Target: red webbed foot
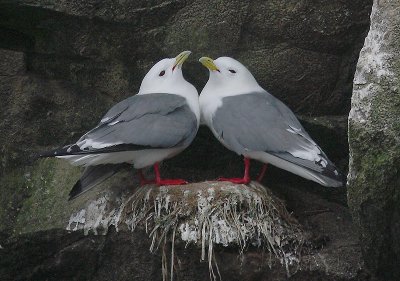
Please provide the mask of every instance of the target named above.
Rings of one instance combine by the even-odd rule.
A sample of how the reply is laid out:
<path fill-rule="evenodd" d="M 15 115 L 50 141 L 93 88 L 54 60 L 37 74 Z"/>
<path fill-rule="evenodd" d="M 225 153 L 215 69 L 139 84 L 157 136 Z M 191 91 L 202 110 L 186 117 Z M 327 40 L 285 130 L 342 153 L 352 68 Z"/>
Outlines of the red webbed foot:
<path fill-rule="evenodd" d="M 244 160 L 245 167 L 244 174 L 243 178 L 225 178 L 221 177 L 216 180 L 220 181 L 226 181 L 231 182 L 237 184 L 247 184 L 251 181 L 249 173 L 250 165 L 250 159 L 245 157 Z"/>
<path fill-rule="evenodd" d="M 185 180 L 181 179 L 159 179 L 155 182 L 158 186 L 165 185 L 184 185 L 189 183 Z"/>
<path fill-rule="evenodd" d="M 260 184 L 263 179 L 267 170 L 268 164 L 266 163 L 264 164 L 263 164 L 262 168 L 257 178 L 257 180 Z"/>
<path fill-rule="evenodd" d="M 249 178 L 225 178 L 221 177 L 216 180 L 218 181 L 226 181 L 231 182 L 237 184 L 247 184 L 252 180 Z"/>
<path fill-rule="evenodd" d="M 156 178 L 155 180 L 155 184 L 159 186 L 164 185 L 182 185 L 187 184 L 189 183 L 185 180 L 181 179 L 162 179 L 160 174 L 159 167 L 159 163 L 155 163 L 154 165 L 154 169 Z"/>

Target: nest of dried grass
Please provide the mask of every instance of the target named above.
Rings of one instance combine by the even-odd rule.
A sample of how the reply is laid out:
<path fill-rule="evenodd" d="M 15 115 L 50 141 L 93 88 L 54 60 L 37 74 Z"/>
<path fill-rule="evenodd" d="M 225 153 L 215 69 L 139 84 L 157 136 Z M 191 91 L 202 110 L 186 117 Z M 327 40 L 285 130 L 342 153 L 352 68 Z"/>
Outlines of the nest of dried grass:
<path fill-rule="evenodd" d="M 175 247 L 175 243 L 182 241 L 188 245 L 193 244 L 201 248 L 201 260 L 208 260 L 211 280 L 216 280 L 220 276 L 213 250 L 215 245 L 230 246 L 238 247 L 238 253 L 242 254 L 249 246 L 259 247 L 277 258 L 286 269 L 289 274 L 296 269 L 300 259 L 300 249 L 304 240 L 300 226 L 294 218 L 287 211 L 282 201 L 278 199 L 267 189 L 258 183 L 253 182 L 248 185 L 238 185 L 225 182 L 206 182 L 180 186 L 167 186 L 163 187 L 147 186 L 140 188 L 126 202 L 118 223 L 126 223 L 132 232 L 139 225 L 144 226 L 152 241 L 150 251 L 162 250 L 162 257 L 163 279 L 173 278 Z M 167 243 L 171 243 L 170 251 L 171 261 L 169 271 L 166 247 Z"/>

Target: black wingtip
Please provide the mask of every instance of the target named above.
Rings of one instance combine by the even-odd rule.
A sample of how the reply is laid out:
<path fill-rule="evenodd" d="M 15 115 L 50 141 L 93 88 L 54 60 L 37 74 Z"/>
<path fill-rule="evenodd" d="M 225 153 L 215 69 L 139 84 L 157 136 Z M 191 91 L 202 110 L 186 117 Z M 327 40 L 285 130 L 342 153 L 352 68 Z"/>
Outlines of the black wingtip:
<path fill-rule="evenodd" d="M 82 183 L 81 180 L 78 180 L 73 187 L 69 193 L 69 196 L 68 201 L 70 201 L 76 198 L 82 193 L 83 189 Z"/>
<path fill-rule="evenodd" d="M 86 167 L 82 174 L 80 179 L 74 185 L 70 192 L 68 202 L 78 197 L 84 193 L 90 190 L 94 187 L 103 182 L 112 176 L 124 169 L 130 169 L 132 166 L 126 163 L 122 163 L 120 164 L 107 164 L 94 166 L 90 166 Z"/>
<path fill-rule="evenodd" d="M 56 156 L 53 151 L 44 151 L 46 152 L 41 152 L 37 154 L 34 156 L 36 160 L 40 159 L 41 158 L 45 158 L 52 157 Z"/>
<path fill-rule="evenodd" d="M 59 156 L 66 155 L 66 153 L 67 149 L 71 146 L 67 146 L 65 147 L 59 148 L 47 151 L 45 151 L 41 152 L 36 155 L 37 159 L 42 158 L 54 157 Z"/>
<path fill-rule="evenodd" d="M 325 170 L 320 174 L 321 178 L 325 184 L 321 184 L 327 187 L 342 188 L 346 186 L 344 176 L 335 168 L 336 169 L 329 170 Z"/>
<path fill-rule="evenodd" d="M 333 163 L 330 163 L 324 170 L 322 173 L 322 174 L 327 182 L 329 187 L 342 188 L 346 187 L 344 174 L 343 176 L 342 172 L 341 174 Z"/>

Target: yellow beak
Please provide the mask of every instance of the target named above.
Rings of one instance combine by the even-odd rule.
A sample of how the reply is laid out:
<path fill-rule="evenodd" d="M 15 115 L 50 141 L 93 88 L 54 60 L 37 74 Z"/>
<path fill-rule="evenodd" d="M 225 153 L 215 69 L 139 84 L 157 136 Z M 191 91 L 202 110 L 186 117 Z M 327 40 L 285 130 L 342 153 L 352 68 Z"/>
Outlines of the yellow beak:
<path fill-rule="evenodd" d="M 212 59 L 208 57 L 202 57 L 199 59 L 199 63 L 200 62 L 207 68 L 211 71 L 219 71 L 218 67 L 215 64 L 213 60 L 214 59 Z"/>
<path fill-rule="evenodd" d="M 191 51 L 185 51 L 181 52 L 178 56 L 176 56 L 174 65 L 173 66 L 173 70 L 177 67 L 181 67 L 186 60 L 189 56 L 191 53 Z"/>

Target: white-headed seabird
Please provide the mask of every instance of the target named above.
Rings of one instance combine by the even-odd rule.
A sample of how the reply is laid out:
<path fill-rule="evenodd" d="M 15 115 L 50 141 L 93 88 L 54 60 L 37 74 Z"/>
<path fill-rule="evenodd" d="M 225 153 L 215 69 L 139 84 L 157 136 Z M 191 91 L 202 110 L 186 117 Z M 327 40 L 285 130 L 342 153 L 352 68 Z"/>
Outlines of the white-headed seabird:
<path fill-rule="evenodd" d="M 70 192 L 70 199 L 88 190 L 104 178 L 108 177 L 118 170 L 117 166 L 124 163 L 133 164 L 135 169 L 139 169 L 142 184 L 149 183 L 154 183 L 158 185 L 169 185 L 184 184 L 188 182 L 180 179 L 161 179 L 158 162 L 172 157 L 183 151 L 193 140 L 198 130 L 200 115 L 197 90 L 194 86 L 185 80 L 182 74 L 182 65 L 189 55 L 191 51 L 184 51 L 175 58 L 169 58 L 161 60 L 153 66 L 143 79 L 138 93 L 114 105 L 105 115 L 97 126 L 85 134 L 74 144 L 68 145 L 63 148 L 44 153 L 40 157 L 55 157 L 68 160 L 72 165 L 82 166 L 86 167 L 81 179 Z M 145 180 L 140 169 L 150 166 L 154 164 L 155 177 L 154 181 Z"/>
<path fill-rule="evenodd" d="M 268 163 L 325 186 L 339 187 L 343 185 L 342 178 L 334 164 L 330 161 L 322 150 L 312 139 L 300 123 L 294 114 L 286 105 L 263 89 L 257 82 L 248 69 L 235 59 L 227 57 L 221 57 L 215 60 L 203 56 L 199 61 L 210 70 L 209 79 L 202 91 L 199 99 L 202 122 L 207 125 L 218 140 L 227 148 L 244 157 L 245 165 L 245 170 L 243 178 L 223 178 L 219 179 L 238 183 L 250 183 L 249 168 L 251 159 L 257 160 L 264 163 Z M 259 178 L 261 181 L 266 165 Z"/>

